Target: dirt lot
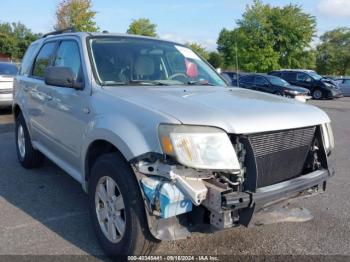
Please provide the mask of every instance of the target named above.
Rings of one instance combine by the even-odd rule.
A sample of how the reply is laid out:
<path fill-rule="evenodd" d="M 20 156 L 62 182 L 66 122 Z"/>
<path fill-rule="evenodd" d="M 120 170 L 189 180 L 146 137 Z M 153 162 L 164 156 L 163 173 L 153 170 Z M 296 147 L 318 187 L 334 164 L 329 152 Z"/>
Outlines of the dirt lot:
<path fill-rule="evenodd" d="M 15 153 L 12 117 L 7 111 L 0 111 L 0 199 L 0 255 L 7 254 L 47 254 L 51 255 L 76 254 L 85 254 L 98 255 L 102 253 L 95 239 L 90 223 L 87 210 L 87 198 L 79 184 L 50 162 L 46 161 L 44 167 L 36 170 L 26 171 L 19 166 Z M 213 255 L 236 254 L 263 255 L 279 254 L 300 255 L 307 254 L 320 255 L 327 254 L 350 255 L 350 221 L 349 217 L 350 203 L 350 160 L 350 97 L 337 100 L 310 102 L 324 109 L 332 119 L 336 142 L 336 148 L 334 155 L 337 174 L 328 184 L 328 189 L 326 193 L 315 197 L 296 201 L 294 205 L 308 209 L 314 217 L 311 221 L 300 223 L 281 223 L 250 228 L 243 228 L 217 233 L 204 237 L 199 234 L 194 236 L 190 239 L 174 242 L 162 243 L 157 252 L 159 254 L 209 254 Z"/>

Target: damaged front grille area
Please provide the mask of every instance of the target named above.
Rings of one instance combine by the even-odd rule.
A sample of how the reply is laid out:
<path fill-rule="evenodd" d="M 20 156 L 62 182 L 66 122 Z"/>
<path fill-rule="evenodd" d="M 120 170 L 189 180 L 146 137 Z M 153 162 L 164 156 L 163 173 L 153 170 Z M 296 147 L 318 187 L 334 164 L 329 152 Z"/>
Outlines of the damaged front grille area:
<path fill-rule="evenodd" d="M 315 135 L 316 126 L 287 130 L 269 132 L 237 136 L 231 134 L 231 141 L 236 148 L 238 142 L 244 145 L 245 155 L 243 166 L 246 170 L 244 190 L 253 192 L 258 188 L 268 186 L 288 180 L 302 175 L 303 169 Z"/>

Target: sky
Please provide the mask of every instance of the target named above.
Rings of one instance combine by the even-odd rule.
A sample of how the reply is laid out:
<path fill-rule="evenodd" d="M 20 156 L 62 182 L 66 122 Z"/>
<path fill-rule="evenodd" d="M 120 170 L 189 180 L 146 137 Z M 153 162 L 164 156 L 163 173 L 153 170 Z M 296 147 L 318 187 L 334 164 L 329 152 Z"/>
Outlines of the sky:
<path fill-rule="evenodd" d="M 241 17 L 247 5 L 251 4 L 254 0 L 178 0 L 174 1 L 166 0 L 130 0 L 126 1 L 114 0 L 92 0 L 93 4 L 93 9 L 97 12 L 96 21 L 101 30 L 105 30 L 112 32 L 124 33 L 133 19 L 144 17 L 149 18 L 153 23 L 157 24 L 157 32 L 160 38 L 171 40 L 183 43 L 188 42 L 198 42 L 209 50 L 216 50 L 216 41 L 219 33 L 223 28 L 232 29 L 236 26 L 235 21 Z M 17 0 L 13 1 L 6 1 L 6 5 L 1 5 L 0 22 L 22 22 L 36 33 L 43 33 L 52 31 L 55 20 L 55 11 L 59 0 Z M 290 3 L 299 5 L 307 12 L 315 16 L 317 20 L 317 34 L 320 35 L 326 31 L 342 26 L 350 27 L 350 0 L 264 0 L 262 2 L 277 6 L 282 6 Z M 313 42 L 316 43 L 317 39 Z"/>

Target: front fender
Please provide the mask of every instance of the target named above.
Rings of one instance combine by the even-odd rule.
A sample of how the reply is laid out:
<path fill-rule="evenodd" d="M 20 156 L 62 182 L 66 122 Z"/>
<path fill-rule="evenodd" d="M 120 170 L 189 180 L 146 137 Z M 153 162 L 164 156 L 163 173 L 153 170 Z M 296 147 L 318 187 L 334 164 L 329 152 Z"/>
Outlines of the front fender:
<path fill-rule="evenodd" d="M 133 122 L 123 116 L 114 114 L 98 117 L 93 121 L 89 123 L 86 133 L 85 139 L 82 150 L 82 173 L 85 179 L 85 167 L 86 157 L 90 146 L 94 141 L 101 140 L 107 141 L 116 147 L 121 153 L 127 161 L 139 156 L 150 152 L 161 153 L 161 147 L 158 138 L 158 122 L 150 120 L 146 125 Z"/>

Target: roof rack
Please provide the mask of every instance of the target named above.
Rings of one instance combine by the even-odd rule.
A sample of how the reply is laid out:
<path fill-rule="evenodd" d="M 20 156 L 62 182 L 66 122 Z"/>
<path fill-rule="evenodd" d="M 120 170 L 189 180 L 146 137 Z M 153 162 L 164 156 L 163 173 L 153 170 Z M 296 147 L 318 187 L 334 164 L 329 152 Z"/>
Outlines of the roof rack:
<path fill-rule="evenodd" d="M 51 32 L 48 33 L 43 35 L 42 38 L 46 38 L 48 36 L 53 35 L 57 35 L 65 33 L 73 32 L 77 32 L 76 28 L 74 27 L 69 27 L 64 29 Z"/>

